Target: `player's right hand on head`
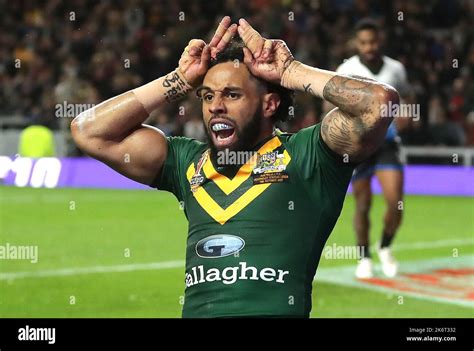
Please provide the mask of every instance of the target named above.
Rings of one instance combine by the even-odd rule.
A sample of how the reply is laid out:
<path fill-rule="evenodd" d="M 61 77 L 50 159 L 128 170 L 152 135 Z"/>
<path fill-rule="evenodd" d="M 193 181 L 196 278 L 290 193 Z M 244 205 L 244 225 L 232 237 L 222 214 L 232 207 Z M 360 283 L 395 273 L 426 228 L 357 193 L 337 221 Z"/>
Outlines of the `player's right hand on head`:
<path fill-rule="evenodd" d="M 229 16 L 225 16 L 221 21 L 213 37 L 208 45 L 203 40 L 197 39 L 192 39 L 185 48 L 179 61 L 179 69 L 191 86 L 196 87 L 201 84 L 204 77 L 208 69 L 211 58 L 216 58 L 217 53 L 223 50 L 230 41 L 237 31 L 237 24 L 231 24 L 231 20 Z"/>
<path fill-rule="evenodd" d="M 239 19 L 238 31 L 245 45 L 244 49 L 244 62 L 247 66 L 252 74 L 271 83 L 277 84 L 281 84 L 281 80 L 284 72 L 295 59 L 286 44 L 283 40 L 269 39 L 264 38 L 244 19 Z"/>
<path fill-rule="evenodd" d="M 207 71 L 211 56 L 210 55 L 210 47 L 203 40 L 197 39 L 192 39 L 185 48 L 179 61 L 178 67 L 180 71 L 191 86 L 196 87 L 200 85 L 204 76 Z"/>

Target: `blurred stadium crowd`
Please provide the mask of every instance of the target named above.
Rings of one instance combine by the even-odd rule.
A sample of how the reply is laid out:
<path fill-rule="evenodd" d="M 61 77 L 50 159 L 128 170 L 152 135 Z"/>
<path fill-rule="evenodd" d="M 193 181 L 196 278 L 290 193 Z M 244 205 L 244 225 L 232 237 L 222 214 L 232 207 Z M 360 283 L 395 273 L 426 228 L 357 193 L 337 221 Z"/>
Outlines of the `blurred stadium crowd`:
<path fill-rule="evenodd" d="M 400 133 L 405 145 L 474 145 L 474 2 L 467 0 L 396 0 L 392 1 L 350 0 L 324 0 L 300 1 L 284 0 L 212 1 L 160 0 L 141 1 L 131 0 L 109 1 L 76 0 L 14 1 L 0 0 L 1 7 L 0 44 L 0 125 L 4 128 L 22 128 L 31 124 L 46 124 L 49 128 L 67 130 L 73 116 L 58 115 L 58 104 L 95 104 L 163 75 L 175 68 L 183 49 L 191 38 L 202 38 L 207 41 L 220 18 L 227 13 L 235 20 L 243 16 L 265 36 L 284 39 L 297 59 L 316 67 L 335 70 L 341 62 L 355 53 L 352 38 L 354 25 L 360 18 L 371 17 L 377 20 L 384 31 L 384 54 L 401 61 L 406 67 L 411 88 L 408 101 L 420 104 L 421 119 L 406 119 Z M 185 100 L 153 113 L 148 122 L 159 127 L 169 135 L 183 135 L 204 139 L 199 101 L 194 95 Z M 297 95 L 294 119 L 282 128 L 292 131 L 318 122 L 322 116 L 321 100 L 305 95 Z"/>

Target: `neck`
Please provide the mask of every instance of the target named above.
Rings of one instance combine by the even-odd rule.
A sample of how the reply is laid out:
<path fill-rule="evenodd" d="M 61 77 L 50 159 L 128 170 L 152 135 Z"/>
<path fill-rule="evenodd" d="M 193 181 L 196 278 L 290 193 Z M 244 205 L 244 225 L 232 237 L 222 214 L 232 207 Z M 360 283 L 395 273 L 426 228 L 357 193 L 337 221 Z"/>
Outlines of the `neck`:
<path fill-rule="evenodd" d="M 263 141 L 271 137 L 275 134 L 275 125 L 272 123 L 265 123 L 270 121 L 262 121 L 263 124 L 260 132 L 257 138 L 255 139 L 257 140 L 254 144 L 254 149 L 257 145 L 258 147 L 262 142 Z"/>
<path fill-rule="evenodd" d="M 375 67 L 379 65 L 383 62 L 382 57 L 380 56 L 375 57 L 374 59 L 369 61 L 370 60 L 365 60 L 363 57 L 359 56 L 362 63 L 367 66 L 370 67 Z"/>

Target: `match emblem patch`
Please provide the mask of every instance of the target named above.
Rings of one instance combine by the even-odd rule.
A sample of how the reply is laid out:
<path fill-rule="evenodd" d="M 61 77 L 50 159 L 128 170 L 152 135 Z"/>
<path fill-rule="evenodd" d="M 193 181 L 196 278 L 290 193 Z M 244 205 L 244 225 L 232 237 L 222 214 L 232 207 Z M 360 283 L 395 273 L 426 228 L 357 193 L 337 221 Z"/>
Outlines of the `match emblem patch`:
<path fill-rule="evenodd" d="M 280 152 L 277 150 L 268 152 L 258 156 L 256 165 L 252 173 L 253 180 L 253 184 L 275 183 L 279 183 L 283 182 L 288 181 L 289 177 L 288 172 L 287 174 L 286 169 L 288 162 L 284 152 Z"/>
<path fill-rule="evenodd" d="M 198 163 L 195 171 L 193 175 L 189 181 L 191 190 L 194 193 L 197 189 L 203 182 L 205 178 L 201 175 L 201 171 L 203 166 L 207 160 L 208 158 L 209 150 L 207 150 L 201 157 L 201 158 Z"/>

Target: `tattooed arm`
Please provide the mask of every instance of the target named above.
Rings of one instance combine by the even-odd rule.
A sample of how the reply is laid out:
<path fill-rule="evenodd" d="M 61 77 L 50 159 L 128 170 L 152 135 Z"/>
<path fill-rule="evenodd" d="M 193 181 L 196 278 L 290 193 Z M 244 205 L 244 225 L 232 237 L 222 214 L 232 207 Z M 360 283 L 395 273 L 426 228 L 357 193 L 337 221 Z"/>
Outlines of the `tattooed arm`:
<path fill-rule="evenodd" d="M 191 88 L 182 75 L 175 71 L 143 86 L 110 99 L 78 115 L 71 124 L 71 130 L 73 138 L 78 147 L 91 156 L 103 162 L 118 172 L 133 180 L 146 184 L 150 184 L 158 173 L 167 155 L 167 143 L 164 135 L 156 128 L 142 124 L 156 107 L 185 95 Z"/>
<path fill-rule="evenodd" d="M 244 50 L 245 57 L 244 61 L 252 73 L 256 76 L 289 89 L 303 91 L 324 99 L 336 106 L 322 121 L 321 134 L 324 141 L 331 149 L 340 155 L 348 155 L 351 162 L 359 162 L 373 153 L 383 140 L 392 118 L 380 117 L 380 109 L 383 104 L 398 104 L 399 100 L 397 91 L 390 86 L 368 79 L 360 77 L 339 75 L 334 72 L 313 68 L 296 61 L 284 41 L 263 38 L 246 20 L 240 19 L 238 31 L 246 46 Z"/>
<path fill-rule="evenodd" d="M 310 67 L 294 60 L 282 76 L 282 85 L 310 93 L 315 96 L 320 97 L 331 103 L 336 107 L 325 116 L 321 125 L 321 135 L 326 144 L 334 151 L 340 155 L 348 155 L 351 162 L 360 162 L 372 154 L 384 140 L 387 129 L 393 119 L 389 117 L 382 117 L 380 112 L 383 105 L 399 103 L 399 95 L 393 87 L 370 79 L 357 76 L 341 75 L 331 72 Z"/>
<path fill-rule="evenodd" d="M 224 48 L 237 30 L 236 25 L 230 26 L 230 19 L 227 15 L 220 23 L 214 36 L 209 45 L 201 40 L 191 40 L 182 55 L 177 69 L 170 73 L 149 83 L 108 100 L 78 115 L 71 124 L 72 135 L 78 147 L 91 156 L 105 163 L 113 169 L 129 178 L 145 184 L 150 184 L 159 172 L 167 156 L 167 142 L 163 133 L 156 128 L 142 124 L 153 110 L 163 105 L 174 101 L 184 96 L 195 87 L 199 85 L 207 70 L 211 56 Z"/>

